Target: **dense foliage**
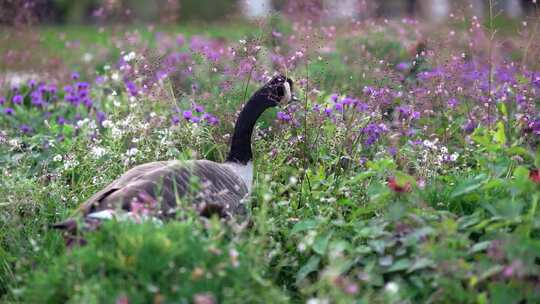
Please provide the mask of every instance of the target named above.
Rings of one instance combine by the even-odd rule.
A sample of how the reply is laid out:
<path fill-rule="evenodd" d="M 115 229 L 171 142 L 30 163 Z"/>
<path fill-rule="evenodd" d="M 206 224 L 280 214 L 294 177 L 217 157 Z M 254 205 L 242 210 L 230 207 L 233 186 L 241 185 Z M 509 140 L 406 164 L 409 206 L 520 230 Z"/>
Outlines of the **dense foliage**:
<path fill-rule="evenodd" d="M 339 27 L 275 18 L 239 41 L 230 38 L 153 32 L 148 40 L 133 31 L 109 44 L 84 63 L 81 73 L 66 72 L 52 79 L 34 76 L 0 87 L 0 163 L 2 171 L 0 198 L 0 298 L 7 301 L 94 303 L 230 302 L 389 303 L 443 302 L 460 303 L 531 303 L 540 301 L 540 217 L 537 210 L 540 197 L 540 77 L 534 29 L 524 26 L 519 37 L 492 39 L 493 29 L 483 27 L 477 19 L 464 19 L 441 29 L 426 28 L 412 20 L 378 23 L 356 23 Z M 266 114 L 259 124 L 255 142 L 256 179 L 248 224 L 202 220 L 190 214 L 183 223 L 111 222 L 98 231 L 86 234 L 88 245 L 66 250 L 61 235 L 48 226 L 69 216 L 81 202 L 134 165 L 154 160 L 204 158 L 223 162 L 236 112 L 252 91 L 277 70 L 292 77 L 301 102 Z"/>

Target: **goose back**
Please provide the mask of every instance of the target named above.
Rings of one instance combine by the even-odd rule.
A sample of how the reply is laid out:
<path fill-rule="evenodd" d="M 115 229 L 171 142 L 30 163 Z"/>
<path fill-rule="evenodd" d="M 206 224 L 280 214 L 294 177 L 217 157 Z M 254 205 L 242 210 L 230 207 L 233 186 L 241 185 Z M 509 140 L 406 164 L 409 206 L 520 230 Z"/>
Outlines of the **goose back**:
<path fill-rule="evenodd" d="M 137 202 L 157 207 L 157 217 L 166 218 L 174 216 L 179 209 L 179 203 L 193 206 L 202 215 L 208 216 L 215 212 L 222 216 L 229 216 L 235 214 L 244 214 L 245 210 L 241 200 L 248 195 L 248 186 L 235 172 L 225 165 L 205 160 L 197 160 L 193 161 L 162 161 L 143 164 L 130 169 L 109 185 L 86 201 L 78 210 L 85 215 L 105 210 L 116 209 L 122 209 L 126 211 L 132 211 L 133 203 Z"/>

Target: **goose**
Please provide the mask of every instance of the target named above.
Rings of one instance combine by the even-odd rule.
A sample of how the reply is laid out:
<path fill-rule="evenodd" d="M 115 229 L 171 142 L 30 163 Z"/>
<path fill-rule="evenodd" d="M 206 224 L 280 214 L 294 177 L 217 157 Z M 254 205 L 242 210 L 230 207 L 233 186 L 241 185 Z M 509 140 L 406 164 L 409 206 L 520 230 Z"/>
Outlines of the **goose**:
<path fill-rule="evenodd" d="M 215 214 L 224 218 L 230 218 L 239 214 L 246 214 L 243 200 L 250 195 L 253 181 L 253 157 L 251 143 L 252 133 L 258 119 L 266 109 L 293 102 L 296 98 L 292 93 L 293 83 L 291 79 L 281 75 L 274 77 L 261 88 L 255 92 L 243 108 L 236 122 L 230 146 L 230 151 L 224 163 L 219 163 L 208 160 L 191 160 L 183 161 L 175 160 L 150 162 L 133 167 L 103 189 L 92 196 L 77 209 L 78 221 L 72 217 L 51 227 L 65 231 L 64 236 L 68 245 L 75 241 L 79 223 L 83 224 L 82 230 L 95 230 L 105 220 L 151 213 L 152 218 L 163 220 L 175 217 L 183 204 L 192 205 L 201 217 L 209 217 Z"/>

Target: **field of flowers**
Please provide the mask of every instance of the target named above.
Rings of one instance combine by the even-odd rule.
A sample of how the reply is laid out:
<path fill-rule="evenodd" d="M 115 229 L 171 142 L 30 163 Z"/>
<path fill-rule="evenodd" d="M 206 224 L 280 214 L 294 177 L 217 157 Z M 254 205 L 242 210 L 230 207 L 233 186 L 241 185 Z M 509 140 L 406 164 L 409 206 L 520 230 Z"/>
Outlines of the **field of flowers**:
<path fill-rule="evenodd" d="M 0 58 L 0 170 L 0 301 L 34 303 L 536 303 L 540 302 L 540 119 L 540 18 L 500 28 L 499 23 L 454 16 L 448 25 L 434 27 L 411 20 L 357 22 L 339 25 L 318 24 L 299 18 L 291 20 L 277 16 L 262 24 L 217 26 L 204 31 L 196 27 L 174 28 L 104 28 L 4 30 Z M 72 215 L 77 206 L 129 168 L 148 161 L 176 159 L 208 159 L 223 162 L 238 111 L 255 89 L 278 71 L 296 80 L 294 89 L 302 102 L 266 112 L 254 135 L 255 181 L 247 222 L 204 221 L 191 214 L 183 222 L 107 222 L 99 231 L 86 233 L 87 245 L 67 250 L 60 233 L 48 227 Z M 32 73 L 21 72 L 24 63 L 32 67 Z"/>

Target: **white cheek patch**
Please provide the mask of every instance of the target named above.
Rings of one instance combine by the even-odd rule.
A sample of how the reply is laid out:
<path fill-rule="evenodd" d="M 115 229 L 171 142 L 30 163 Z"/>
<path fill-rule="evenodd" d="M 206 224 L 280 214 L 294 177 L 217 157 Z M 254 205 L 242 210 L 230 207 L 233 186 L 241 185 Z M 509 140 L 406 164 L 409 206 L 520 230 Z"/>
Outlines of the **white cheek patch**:
<path fill-rule="evenodd" d="M 292 97 L 290 85 L 287 80 L 286 82 L 285 80 L 284 84 L 284 88 L 285 94 L 281 101 L 281 103 L 287 103 L 291 101 Z"/>

